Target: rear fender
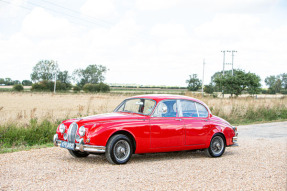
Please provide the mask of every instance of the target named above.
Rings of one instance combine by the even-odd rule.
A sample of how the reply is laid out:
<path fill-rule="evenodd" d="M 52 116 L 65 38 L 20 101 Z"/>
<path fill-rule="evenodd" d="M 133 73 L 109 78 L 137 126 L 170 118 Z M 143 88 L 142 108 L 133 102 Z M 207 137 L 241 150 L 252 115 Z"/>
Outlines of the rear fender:
<path fill-rule="evenodd" d="M 216 126 L 212 128 L 209 132 L 207 138 L 207 147 L 211 146 L 210 145 L 211 140 L 213 137 L 214 136 L 218 134 L 221 134 L 224 138 L 225 140 L 225 137 L 223 133 L 223 128 L 220 126 Z M 226 140 L 225 143 L 226 145 Z"/>

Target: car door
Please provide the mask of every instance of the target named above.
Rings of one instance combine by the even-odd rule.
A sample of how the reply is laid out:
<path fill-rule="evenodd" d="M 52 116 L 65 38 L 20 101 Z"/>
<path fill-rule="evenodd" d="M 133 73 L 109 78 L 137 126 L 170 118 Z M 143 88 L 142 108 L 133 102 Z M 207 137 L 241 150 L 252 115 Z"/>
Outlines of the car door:
<path fill-rule="evenodd" d="M 201 104 L 193 101 L 187 100 L 181 100 L 181 107 L 183 119 L 185 127 L 185 145 L 205 145 L 206 141 L 206 137 L 209 130 L 209 123 L 208 112 L 206 108 Z"/>
<path fill-rule="evenodd" d="M 181 117 L 180 116 L 179 109 L 178 111 L 179 100 L 164 100 L 157 104 L 158 105 L 150 119 L 151 139 L 151 148 L 159 148 L 174 147 L 183 146 L 184 144 L 184 135 L 185 137 L 184 128 L 184 124 Z"/>

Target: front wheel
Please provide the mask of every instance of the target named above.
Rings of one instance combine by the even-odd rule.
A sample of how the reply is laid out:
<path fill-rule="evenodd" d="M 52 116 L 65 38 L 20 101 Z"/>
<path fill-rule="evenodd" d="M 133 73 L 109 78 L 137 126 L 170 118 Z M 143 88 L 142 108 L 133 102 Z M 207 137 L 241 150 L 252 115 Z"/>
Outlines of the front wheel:
<path fill-rule="evenodd" d="M 106 148 L 106 152 L 105 154 L 108 161 L 112 164 L 124 164 L 128 162 L 132 154 L 132 145 L 130 139 L 126 136 L 122 134 L 118 134 L 111 137 L 111 138 L 108 142 Z"/>
<path fill-rule="evenodd" d="M 71 155 L 76 158 L 81 158 L 86 157 L 90 154 L 86 152 L 74 151 L 72 150 L 68 150 Z"/>
<path fill-rule="evenodd" d="M 224 153 L 225 149 L 225 142 L 223 137 L 219 135 L 217 135 L 213 137 L 210 143 L 210 144 L 209 148 L 205 149 L 205 153 L 210 157 L 219 157 Z"/>

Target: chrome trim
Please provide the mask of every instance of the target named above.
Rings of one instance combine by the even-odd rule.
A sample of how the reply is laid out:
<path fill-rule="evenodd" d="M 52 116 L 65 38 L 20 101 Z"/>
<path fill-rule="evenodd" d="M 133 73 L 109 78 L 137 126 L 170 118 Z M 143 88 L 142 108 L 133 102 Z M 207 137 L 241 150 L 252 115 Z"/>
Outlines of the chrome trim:
<path fill-rule="evenodd" d="M 232 142 L 235 143 L 237 142 L 238 137 L 237 136 L 232 138 Z"/>
<path fill-rule="evenodd" d="M 76 134 L 78 129 L 78 126 L 76 122 L 74 122 L 70 124 L 68 131 L 68 142 L 74 143 L 76 138 Z"/>
<path fill-rule="evenodd" d="M 76 143 L 75 151 L 76 150 L 83 152 L 100 153 L 105 153 L 106 147 L 104 146 L 100 146 L 90 145 L 84 144 L 83 138 L 82 140 L 81 138 L 80 143 Z M 55 140 L 54 138 L 54 145 L 56 146 L 60 146 L 60 145 L 62 141 L 57 139 Z M 55 138 L 55 135 L 54 136 Z"/>
<path fill-rule="evenodd" d="M 57 142 L 58 138 L 58 134 L 55 134 L 53 138 L 53 142 L 55 146 L 58 146 Z"/>

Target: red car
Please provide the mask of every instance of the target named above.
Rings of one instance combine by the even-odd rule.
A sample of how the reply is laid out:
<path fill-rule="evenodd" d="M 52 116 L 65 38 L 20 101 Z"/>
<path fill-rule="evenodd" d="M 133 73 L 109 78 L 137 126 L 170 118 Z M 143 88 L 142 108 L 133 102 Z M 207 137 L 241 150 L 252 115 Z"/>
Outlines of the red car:
<path fill-rule="evenodd" d="M 208 107 L 201 101 L 190 97 L 174 95 L 143 95 L 129 98 L 125 100 L 111 113 L 66 120 L 59 125 L 53 139 L 55 146 L 59 146 L 68 150 L 73 157 L 86 157 L 91 154 L 105 153 L 107 160 L 113 164 L 124 164 L 128 162 L 132 154 L 163 152 L 200 149 L 205 151 L 208 156 L 213 157 L 220 157 L 224 152 L 226 146 L 236 145 L 237 139 L 237 128 L 232 126 L 226 121 L 218 117 L 212 115 Z"/>

